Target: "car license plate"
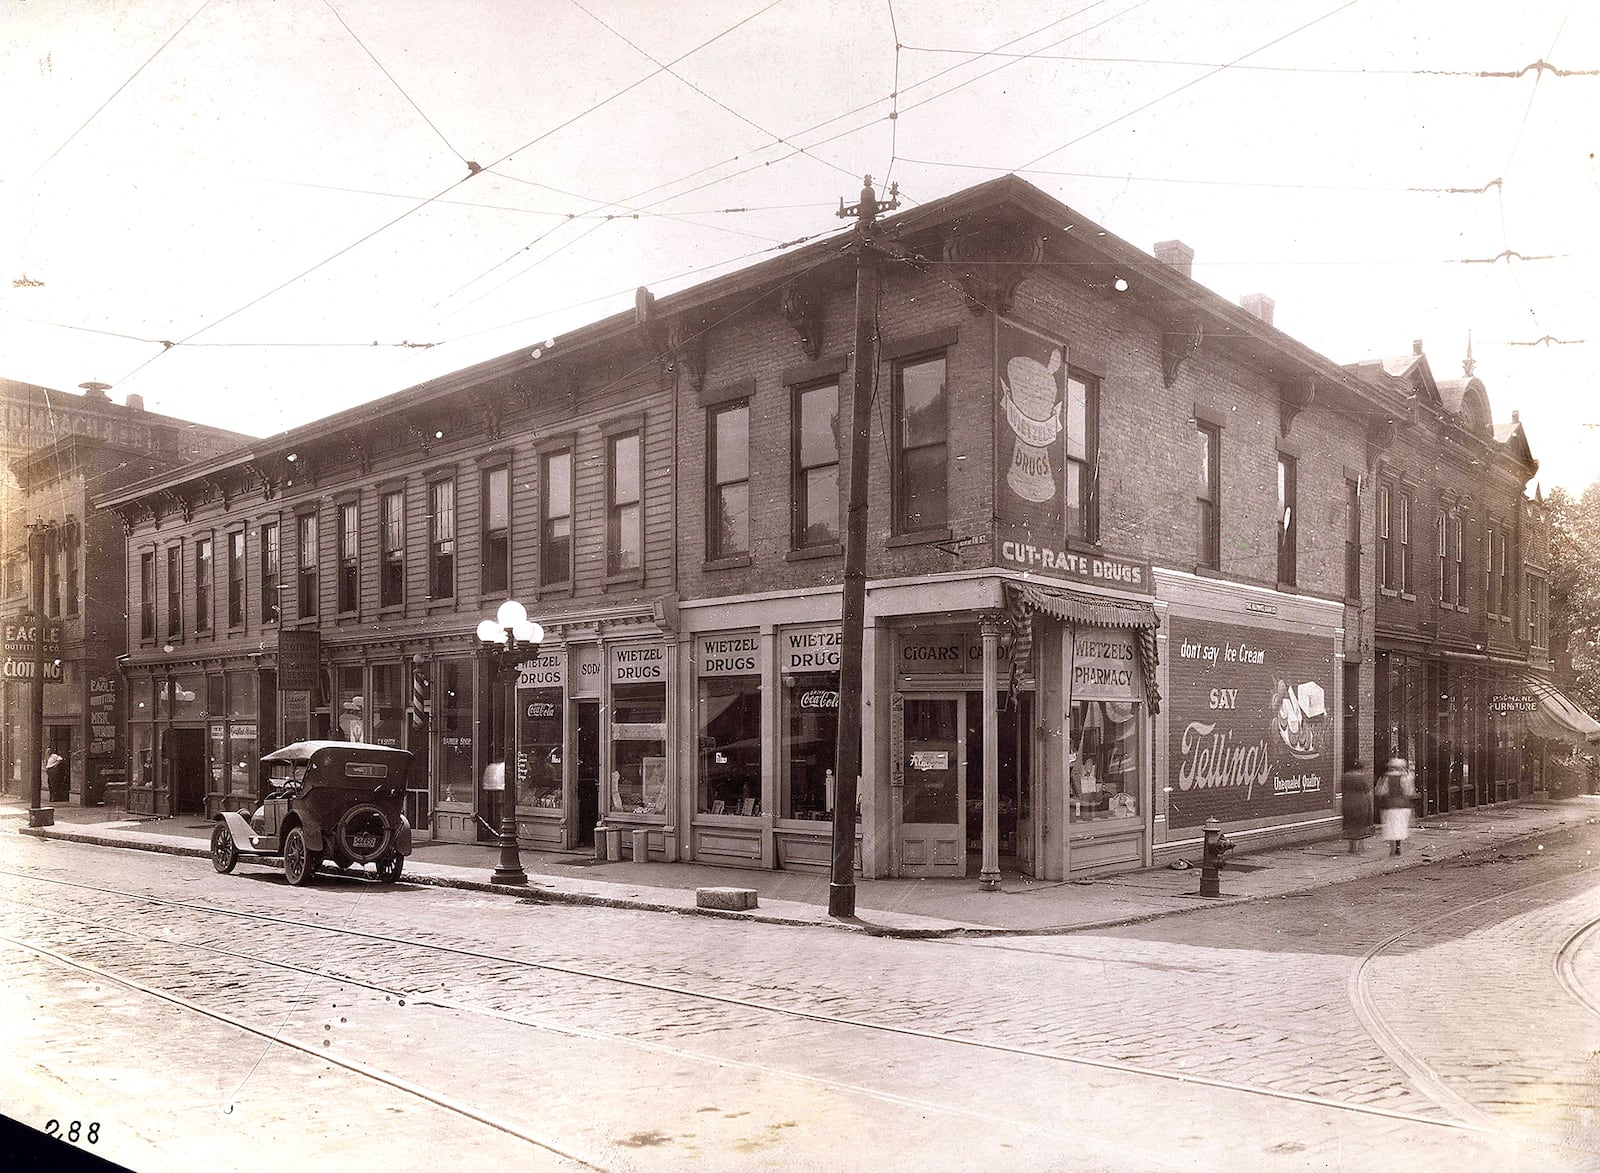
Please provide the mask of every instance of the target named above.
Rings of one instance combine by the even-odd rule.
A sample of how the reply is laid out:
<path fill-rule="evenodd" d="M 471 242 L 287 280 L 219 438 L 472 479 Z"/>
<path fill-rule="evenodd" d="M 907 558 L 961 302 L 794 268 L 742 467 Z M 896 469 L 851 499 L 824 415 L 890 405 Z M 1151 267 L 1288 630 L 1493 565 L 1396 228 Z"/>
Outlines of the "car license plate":
<path fill-rule="evenodd" d="M 378 843 L 378 836 L 371 834 L 357 834 L 352 837 L 351 843 L 353 847 L 358 850 L 370 850 L 376 847 Z"/>

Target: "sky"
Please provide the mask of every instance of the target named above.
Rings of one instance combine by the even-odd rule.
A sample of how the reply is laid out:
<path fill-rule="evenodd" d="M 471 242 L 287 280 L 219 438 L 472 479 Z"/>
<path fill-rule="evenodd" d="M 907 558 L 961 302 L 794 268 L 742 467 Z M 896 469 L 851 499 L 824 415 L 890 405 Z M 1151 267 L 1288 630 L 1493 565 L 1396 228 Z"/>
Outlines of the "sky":
<path fill-rule="evenodd" d="M 275 0 L 0 0 L 0 375 L 70 392 L 92 379 L 157 411 L 264 436 L 505 353 L 559 342 L 562 333 L 630 307 L 640 284 L 661 295 L 774 256 L 797 241 L 844 229 L 837 204 L 857 199 L 863 173 L 896 184 L 909 207 L 1012 171 L 1141 249 L 1177 237 L 1196 250 L 1194 278 L 1230 301 L 1258 291 L 1275 299 L 1277 326 L 1338 363 L 1406 353 L 1421 338 L 1436 379 L 1458 378 L 1469 340 L 1497 422 L 1519 410 L 1544 486 L 1580 490 L 1600 477 L 1600 280 L 1600 5 L 1574 0 L 894 0 Z"/>

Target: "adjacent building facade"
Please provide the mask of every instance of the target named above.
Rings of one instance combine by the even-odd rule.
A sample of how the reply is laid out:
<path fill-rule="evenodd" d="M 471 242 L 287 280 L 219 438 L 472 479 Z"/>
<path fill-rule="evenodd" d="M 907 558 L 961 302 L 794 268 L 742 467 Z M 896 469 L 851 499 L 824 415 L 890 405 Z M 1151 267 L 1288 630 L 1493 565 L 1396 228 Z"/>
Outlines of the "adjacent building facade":
<path fill-rule="evenodd" d="M 576 850 L 612 833 L 635 856 L 790 869 L 828 866 L 839 689 L 844 519 L 841 412 L 855 373 L 855 258 L 830 240 L 668 298 L 641 291 L 633 312 L 101 497 L 128 527 L 130 806 L 141 811 L 210 813 L 255 802 L 257 754 L 306 735 L 406 746 L 420 759 L 410 811 L 417 827 L 442 839 L 478 839 L 509 802 L 528 846 Z M 1240 838 L 1319 835 L 1335 825 L 1340 767 L 1374 761 L 1374 663 L 1406 616 L 1386 609 L 1376 534 L 1397 440 L 1413 423 L 1410 392 L 1323 358 L 1272 327 L 1270 300 L 1235 307 L 1190 280 L 1188 249 L 1169 241 L 1151 258 L 1014 177 L 941 199 L 884 223 L 870 254 L 879 271 L 869 487 L 860 863 L 865 876 L 975 875 L 987 775 L 998 798 L 996 851 L 1004 868 L 1048 879 L 1147 865 L 1193 845 L 1210 818 Z M 523 603 L 547 637 L 510 682 L 477 649 L 476 626 L 509 597 Z M 1527 447 L 1501 446 L 1507 523 L 1517 524 Z M 1526 649 L 1508 623 L 1504 655 Z"/>
<path fill-rule="evenodd" d="M 112 403 L 101 384 L 87 384 L 81 396 L 12 381 L 0 381 L 0 444 L 5 461 L 0 492 L 0 621 L 6 628 L 5 676 L 0 691 L 0 776 L 11 793 L 29 794 L 32 780 L 25 775 L 37 731 L 32 723 L 32 658 L 12 637 L 32 626 L 28 617 L 42 610 L 47 635 L 42 756 L 61 759 L 48 773 L 43 797 L 50 802 L 98 803 L 110 789 L 110 801 L 119 801 L 126 765 L 126 702 L 118 662 L 126 650 L 125 535 L 116 515 L 91 508 L 92 497 L 169 470 L 196 458 L 236 447 L 246 436 L 146 411 L 136 395 L 126 404 Z"/>

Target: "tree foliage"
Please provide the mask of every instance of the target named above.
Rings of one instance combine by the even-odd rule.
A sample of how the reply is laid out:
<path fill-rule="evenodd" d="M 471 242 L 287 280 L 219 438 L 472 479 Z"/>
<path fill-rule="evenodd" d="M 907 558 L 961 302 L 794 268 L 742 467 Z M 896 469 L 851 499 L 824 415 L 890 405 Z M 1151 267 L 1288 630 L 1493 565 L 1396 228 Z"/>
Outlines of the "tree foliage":
<path fill-rule="evenodd" d="M 1557 487 L 1545 499 L 1550 528 L 1551 645 L 1560 684 L 1571 693 L 1573 699 L 1592 713 L 1600 712 L 1600 480 L 1595 481 L 1579 497 Z"/>

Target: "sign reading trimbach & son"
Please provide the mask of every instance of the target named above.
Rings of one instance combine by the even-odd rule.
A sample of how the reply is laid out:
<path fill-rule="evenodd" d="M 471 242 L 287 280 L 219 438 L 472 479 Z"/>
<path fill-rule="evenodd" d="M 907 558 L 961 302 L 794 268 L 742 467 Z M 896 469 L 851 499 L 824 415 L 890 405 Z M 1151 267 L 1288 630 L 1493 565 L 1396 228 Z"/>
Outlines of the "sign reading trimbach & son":
<path fill-rule="evenodd" d="M 33 677 L 36 642 L 41 632 L 41 625 L 33 614 L 23 614 L 5 620 L 3 627 L 3 679 L 9 680 L 31 681 Z M 64 677 L 61 659 L 62 623 L 58 621 L 47 621 L 42 627 L 45 644 L 43 652 L 44 661 L 43 678 L 48 681 L 61 681 Z"/>

